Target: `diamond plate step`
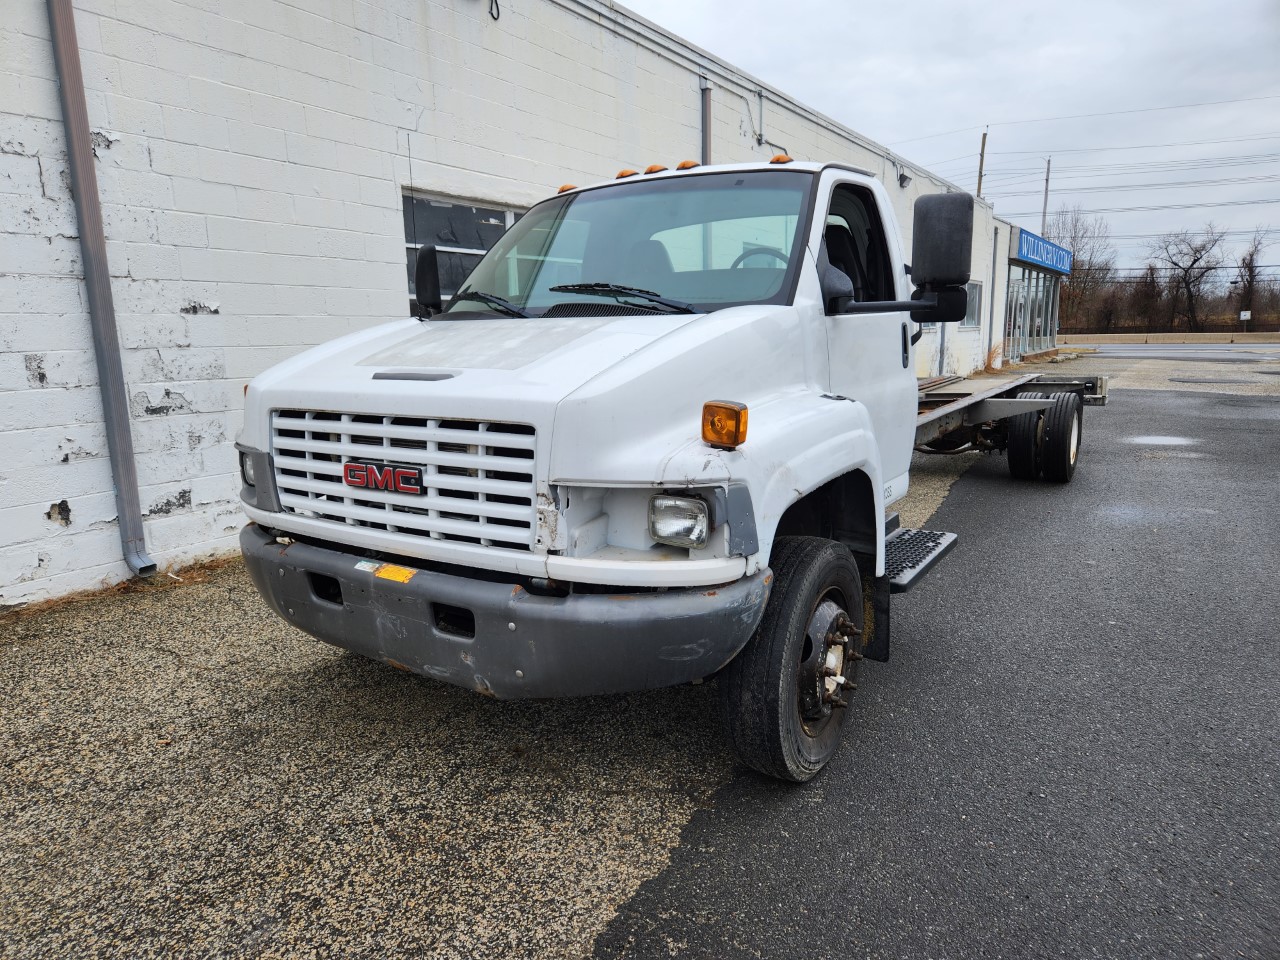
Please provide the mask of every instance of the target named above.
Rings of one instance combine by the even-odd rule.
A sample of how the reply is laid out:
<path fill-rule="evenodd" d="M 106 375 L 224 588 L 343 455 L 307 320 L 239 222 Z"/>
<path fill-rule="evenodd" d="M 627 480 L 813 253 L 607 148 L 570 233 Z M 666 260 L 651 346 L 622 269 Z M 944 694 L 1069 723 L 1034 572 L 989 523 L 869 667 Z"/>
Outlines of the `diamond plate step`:
<path fill-rule="evenodd" d="M 937 531 L 901 528 L 889 534 L 885 544 L 885 570 L 892 594 L 906 592 L 929 572 L 935 564 L 953 548 L 959 538 L 953 533 Z"/>

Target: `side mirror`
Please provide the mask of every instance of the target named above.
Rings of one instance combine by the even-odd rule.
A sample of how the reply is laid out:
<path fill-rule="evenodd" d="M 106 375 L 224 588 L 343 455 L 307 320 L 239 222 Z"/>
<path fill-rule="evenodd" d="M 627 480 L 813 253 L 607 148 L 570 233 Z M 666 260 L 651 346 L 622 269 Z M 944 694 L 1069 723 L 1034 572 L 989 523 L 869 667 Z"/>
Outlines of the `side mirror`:
<path fill-rule="evenodd" d="M 852 280 L 842 271 L 827 263 L 821 267 L 820 283 L 822 299 L 828 316 L 844 313 L 853 301 L 855 290 Z"/>
<path fill-rule="evenodd" d="M 442 311 L 439 270 L 436 247 L 430 245 L 421 247 L 418 252 L 415 264 L 415 298 L 423 313 L 419 315 L 430 317 Z"/>
<path fill-rule="evenodd" d="M 974 210 L 974 198 L 966 193 L 924 195 L 915 202 L 913 227 L 913 260 L 910 273 L 916 287 L 911 300 L 930 305 L 910 313 L 915 322 L 958 322 L 964 320 L 967 310 L 967 294 L 964 287 L 970 279 Z"/>
<path fill-rule="evenodd" d="M 962 287 L 970 280 L 974 211 L 974 198 L 966 193 L 927 195 L 918 199 L 914 207 L 912 277 L 914 284 L 929 293 L 947 287 Z"/>
<path fill-rule="evenodd" d="M 912 302 L 921 301 L 921 309 L 911 311 L 911 319 L 918 323 L 946 323 L 963 321 L 967 315 L 968 295 L 965 287 L 945 287 L 935 293 L 927 293 L 918 287 L 912 294 Z"/>

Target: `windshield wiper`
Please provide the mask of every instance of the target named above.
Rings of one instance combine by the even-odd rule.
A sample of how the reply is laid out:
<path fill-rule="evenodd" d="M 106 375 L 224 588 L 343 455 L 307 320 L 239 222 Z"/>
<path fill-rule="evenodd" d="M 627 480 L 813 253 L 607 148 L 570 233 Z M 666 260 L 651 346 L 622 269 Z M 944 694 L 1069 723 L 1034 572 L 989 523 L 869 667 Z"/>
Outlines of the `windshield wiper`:
<path fill-rule="evenodd" d="M 455 300 L 475 300 L 493 308 L 509 316 L 530 319 L 530 315 L 520 308 L 504 299 L 492 294 L 475 291 L 464 291 L 455 295 Z"/>
<path fill-rule="evenodd" d="M 599 294 L 620 299 L 627 297 L 641 299 L 667 308 L 670 313 L 695 313 L 699 312 L 690 304 L 667 298 L 654 292 L 617 284 L 604 282 L 591 282 L 567 284 L 550 287 L 550 291 L 557 292 L 592 294 Z"/>

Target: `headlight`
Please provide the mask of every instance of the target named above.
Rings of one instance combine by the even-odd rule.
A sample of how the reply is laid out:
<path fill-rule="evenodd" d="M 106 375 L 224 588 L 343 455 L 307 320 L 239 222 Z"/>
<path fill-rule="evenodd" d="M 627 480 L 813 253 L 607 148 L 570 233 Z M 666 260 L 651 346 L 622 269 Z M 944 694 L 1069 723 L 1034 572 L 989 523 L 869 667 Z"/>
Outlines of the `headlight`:
<path fill-rule="evenodd" d="M 243 478 L 246 485 L 252 487 L 256 486 L 256 481 L 254 464 L 254 460 L 248 455 L 242 452 L 240 455 L 240 465 Z"/>
<path fill-rule="evenodd" d="M 707 503 L 697 498 L 660 495 L 651 497 L 649 507 L 649 528 L 651 537 L 657 542 L 679 547 L 700 548 L 706 545 L 709 527 Z"/>

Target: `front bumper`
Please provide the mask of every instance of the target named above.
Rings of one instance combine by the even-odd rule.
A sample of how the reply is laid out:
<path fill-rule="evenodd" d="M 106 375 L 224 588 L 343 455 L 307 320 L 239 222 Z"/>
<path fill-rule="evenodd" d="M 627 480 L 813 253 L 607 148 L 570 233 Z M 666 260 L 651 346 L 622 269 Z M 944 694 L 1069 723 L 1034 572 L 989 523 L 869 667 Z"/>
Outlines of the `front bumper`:
<path fill-rule="evenodd" d="M 399 574 L 404 582 L 378 576 L 377 565 L 340 550 L 294 542 L 284 546 L 255 523 L 240 532 L 241 547 L 253 582 L 272 608 L 288 622 L 321 640 L 424 675 L 501 698 L 581 696 L 655 688 L 699 680 L 716 672 L 737 654 L 755 630 L 767 601 L 772 575 L 768 570 L 717 588 L 672 589 L 657 593 L 553 597 L 533 595 L 515 583 L 493 582 L 422 569 Z"/>

